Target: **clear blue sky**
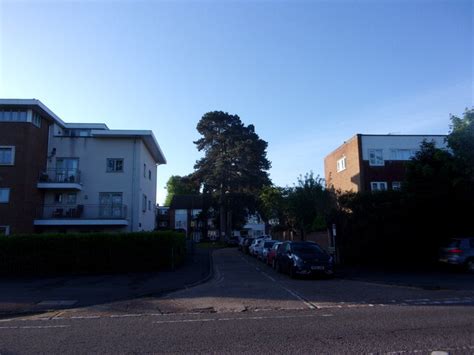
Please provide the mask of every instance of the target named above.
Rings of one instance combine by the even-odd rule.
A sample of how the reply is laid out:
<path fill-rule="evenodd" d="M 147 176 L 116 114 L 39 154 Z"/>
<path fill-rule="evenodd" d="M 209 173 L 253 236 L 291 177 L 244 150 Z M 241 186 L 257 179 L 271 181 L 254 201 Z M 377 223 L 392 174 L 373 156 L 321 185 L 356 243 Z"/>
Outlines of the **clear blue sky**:
<path fill-rule="evenodd" d="M 200 156 L 192 142 L 198 138 L 195 126 L 206 111 L 220 110 L 239 115 L 245 123 L 255 125 L 258 134 L 269 143 L 268 156 L 272 162 L 271 177 L 277 185 L 291 185 L 299 175 L 311 170 L 323 176 L 323 157 L 355 133 L 447 133 L 450 113 L 459 114 L 473 105 L 473 7 L 471 1 L 197 1 L 0 1 L 0 98 L 38 98 L 67 122 L 104 122 L 114 129 L 153 129 L 169 163 L 158 168 L 158 202 L 164 201 L 166 181 L 171 174 L 183 175 L 192 172 L 194 163 Z"/>

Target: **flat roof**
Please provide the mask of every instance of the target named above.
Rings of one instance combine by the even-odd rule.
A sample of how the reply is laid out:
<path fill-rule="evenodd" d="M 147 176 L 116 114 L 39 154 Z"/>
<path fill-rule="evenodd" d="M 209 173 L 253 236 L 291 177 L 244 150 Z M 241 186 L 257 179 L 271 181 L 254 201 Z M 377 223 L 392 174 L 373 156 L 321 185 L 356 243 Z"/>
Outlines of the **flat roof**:
<path fill-rule="evenodd" d="M 20 107 L 35 110 L 51 121 L 66 129 L 91 129 L 91 133 L 93 137 L 110 138 L 137 138 L 142 139 L 145 145 L 150 152 L 152 156 L 158 164 L 166 164 L 167 162 L 165 157 L 152 131 L 150 130 L 110 130 L 106 124 L 102 123 L 66 123 L 40 101 L 36 99 L 0 99 L 0 108 L 5 107 Z"/>

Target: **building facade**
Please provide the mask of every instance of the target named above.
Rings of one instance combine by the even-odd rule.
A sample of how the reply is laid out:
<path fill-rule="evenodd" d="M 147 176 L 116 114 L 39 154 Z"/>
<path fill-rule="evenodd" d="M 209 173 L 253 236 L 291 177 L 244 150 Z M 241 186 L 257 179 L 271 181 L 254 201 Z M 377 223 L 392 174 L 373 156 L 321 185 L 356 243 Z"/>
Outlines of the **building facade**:
<path fill-rule="evenodd" d="M 438 148 L 446 149 L 446 135 L 380 135 L 358 134 L 345 142 L 328 155 L 324 161 L 326 186 L 337 190 L 358 192 L 384 190 L 399 190 L 406 174 L 406 163 L 415 155 L 423 141 L 434 142 Z"/>
<path fill-rule="evenodd" d="M 0 204 L 0 223 L 3 233 L 12 233 L 84 231 L 130 231 L 151 230 L 155 229 L 157 165 L 167 163 L 152 131 L 124 130 L 111 130 L 104 124 L 77 124 L 65 123 L 38 100 L 1 100 L 0 102 L 0 153 L 7 151 L 4 161 L 8 163 L 8 158 L 13 154 L 15 159 L 9 164 L 0 164 L 0 191 L 8 191 L 8 198 L 4 198 Z M 12 112 L 21 112 L 13 117 Z"/>

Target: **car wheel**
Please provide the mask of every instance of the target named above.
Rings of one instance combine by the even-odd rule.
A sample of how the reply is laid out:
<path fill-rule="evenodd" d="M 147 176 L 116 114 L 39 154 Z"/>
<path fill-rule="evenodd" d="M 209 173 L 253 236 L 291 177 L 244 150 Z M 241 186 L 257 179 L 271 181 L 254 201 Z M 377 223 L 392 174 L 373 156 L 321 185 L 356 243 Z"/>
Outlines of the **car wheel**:
<path fill-rule="evenodd" d="M 470 273 L 474 273 L 474 259 L 471 259 L 467 261 L 466 266 L 468 272 Z"/>

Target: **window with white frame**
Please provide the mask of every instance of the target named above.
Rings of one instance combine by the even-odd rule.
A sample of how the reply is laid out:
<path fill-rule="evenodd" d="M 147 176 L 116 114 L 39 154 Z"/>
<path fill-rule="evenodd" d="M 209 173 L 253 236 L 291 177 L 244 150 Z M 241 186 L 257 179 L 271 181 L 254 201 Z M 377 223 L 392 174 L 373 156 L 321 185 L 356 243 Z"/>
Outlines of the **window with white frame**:
<path fill-rule="evenodd" d="M 371 191 L 386 191 L 387 189 L 387 182 L 371 182 Z"/>
<path fill-rule="evenodd" d="M 146 212 L 147 206 L 147 196 L 143 194 L 142 199 L 142 212 Z"/>
<path fill-rule="evenodd" d="M 151 200 L 148 200 L 148 210 L 151 211 Z"/>
<path fill-rule="evenodd" d="M 392 190 L 398 191 L 401 190 L 401 182 L 397 181 L 393 181 L 395 182 L 392 182 Z"/>
<path fill-rule="evenodd" d="M 337 172 L 340 172 L 346 169 L 346 157 L 344 156 L 338 160 L 337 161 Z"/>
<path fill-rule="evenodd" d="M 0 203 L 7 203 L 9 202 L 10 194 L 10 188 L 0 188 Z"/>
<path fill-rule="evenodd" d="M 415 155 L 417 151 L 416 149 L 391 149 L 390 152 L 390 159 L 393 160 L 401 160 L 403 161 L 412 159 Z"/>
<path fill-rule="evenodd" d="M 146 171 L 147 169 L 146 164 L 144 164 L 143 169 L 143 175 L 146 179 Z"/>
<path fill-rule="evenodd" d="M 123 158 L 108 158 L 107 161 L 107 172 L 123 172 L 124 168 L 123 162 Z"/>
<path fill-rule="evenodd" d="M 369 149 L 369 164 L 372 166 L 382 166 L 384 165 L 383 150 L 381 149 Z"/>
<path fill-rule="evenodd" d="M 41 116 L 38 114 L 34 112 L 32 116 L 32 123 L 39 128 L 41 127 Z"/>
<path fill-rule="evenodd" d="M 0 146 L 0 165 L 14 165 L 15 157 L 15 147 L 13 146 Z"/>

